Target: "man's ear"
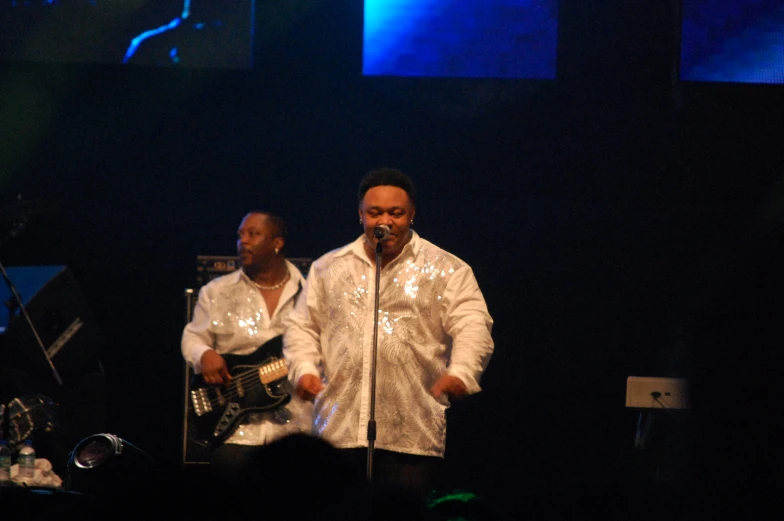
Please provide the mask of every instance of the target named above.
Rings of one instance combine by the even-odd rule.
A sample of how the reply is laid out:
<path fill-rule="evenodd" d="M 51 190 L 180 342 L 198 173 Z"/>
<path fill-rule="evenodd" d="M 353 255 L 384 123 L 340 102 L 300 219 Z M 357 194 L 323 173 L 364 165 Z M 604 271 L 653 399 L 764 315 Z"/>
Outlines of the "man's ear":
<path fill-rule="evenodd" d="M 278 250 L 282 250 L 285 245 L 285 240 L 281 237 L 277 237 L 273 240 L 275 241 L 275 246 Z"/>

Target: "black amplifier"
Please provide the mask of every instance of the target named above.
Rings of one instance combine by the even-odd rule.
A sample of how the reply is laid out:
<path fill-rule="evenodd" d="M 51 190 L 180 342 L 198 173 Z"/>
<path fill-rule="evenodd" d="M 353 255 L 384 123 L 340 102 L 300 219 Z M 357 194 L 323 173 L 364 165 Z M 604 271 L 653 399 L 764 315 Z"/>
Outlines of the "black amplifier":
<path fill-rule="evenodd" d="M 238 256 L 234 255 L 230 256 L 224 255 L 197 255 L 197 270 L 196 281 L 197 287 L 201 287 L 216 277 L 231 273 L 240 267 L 240 262 Z M 300 271 L 306 277 L 312 261 L 311 258 L 287 258 L 287 260 L 293 263 Z"/>

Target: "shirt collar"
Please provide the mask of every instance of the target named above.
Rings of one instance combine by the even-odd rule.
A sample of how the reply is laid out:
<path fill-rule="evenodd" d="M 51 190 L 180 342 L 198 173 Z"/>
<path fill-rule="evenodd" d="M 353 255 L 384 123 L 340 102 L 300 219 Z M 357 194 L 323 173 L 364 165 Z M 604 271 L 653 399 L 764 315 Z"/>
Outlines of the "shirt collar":
<path fill-rule="evenodd" d="M 242 281 L 252 285 L 254 284 L 241 267 L 230 274 L 229 275 L 231 284 L 236 284 Z M 290 280 L 300 285 L 304 277 L 298 268 L 294 264 L 287 260 L 285 260 L 290 276 Z"/>

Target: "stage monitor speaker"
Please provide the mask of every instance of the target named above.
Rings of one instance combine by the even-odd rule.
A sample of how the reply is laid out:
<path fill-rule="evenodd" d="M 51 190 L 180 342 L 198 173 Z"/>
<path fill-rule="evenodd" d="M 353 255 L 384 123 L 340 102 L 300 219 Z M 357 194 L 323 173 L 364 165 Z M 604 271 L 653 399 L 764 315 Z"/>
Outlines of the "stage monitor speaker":
<path fill-rule="evenodd" d="M 99 348 L 103 343 L 103 336 L 92 315 L 73 275 L 66 266 L 22 266 L 5 268 L 7 275 L 17 292 L 32 323 L 32 329 L 14 296 L 7 281 L 0 281 L 0 301 L 4 304 L 0 312 L 0 346 L 7 365 L 34 372 L 52 372 L 48 360 L 34 333 L 39 337 L 48 356 L 61 376 L 84 373 L 84 368 L 93 365 L 98 358 Z"/>

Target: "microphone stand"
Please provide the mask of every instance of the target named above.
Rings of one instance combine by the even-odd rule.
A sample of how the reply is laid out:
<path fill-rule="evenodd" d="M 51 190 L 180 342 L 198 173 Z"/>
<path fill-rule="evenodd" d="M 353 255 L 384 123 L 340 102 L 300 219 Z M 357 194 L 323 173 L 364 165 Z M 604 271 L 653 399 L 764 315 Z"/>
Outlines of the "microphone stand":
<path fill-rule="evenodd" d="M 367 430 L 368 450 L 367 455 L 367 478 L 368 482 L 372 482 L 373 476 L 373 464 L 374 448 L 376 437 L 375 408 L 376 380 L 376 365 L 378 341 L 378 323 L 380 283 L 382 242 L 379 237 L 377 241 L 375 252 L 375 268 L 376 266 L 375 281 L 374 315 L 373 348 L 370 371 L 371 378 L 370 387 L 370 408 L 368 425 Z"/>
<path fill-rule="evenodd" d="M 36 341 L 39 346 L 51 369 L 55 379 L 59 385 L 63 385 L 63 381 L 53 363 L 32 321 L 27 312 L 22 299 L 13 283 L 7 273 L 1 261 L 0 264 L 0 272 L 5 280 L 11 292 L 15 303 L 25 318 L 34 336 Z M 9 234 L 10 238 L 14 238 L 24 226 L 24 220 L 14 222 L 14 227 Z M 10 325 L 14 307 L 9 306 L 9 328 Z M 2 247 L 3 242 L 0 242 L 0 247 Z"/>

